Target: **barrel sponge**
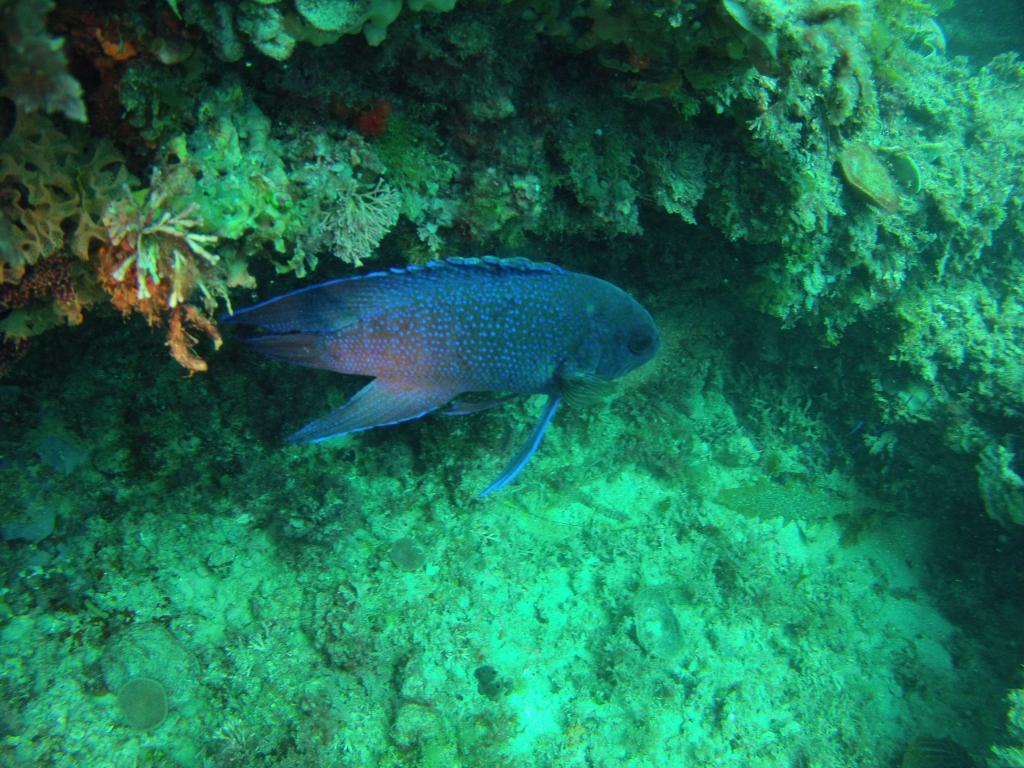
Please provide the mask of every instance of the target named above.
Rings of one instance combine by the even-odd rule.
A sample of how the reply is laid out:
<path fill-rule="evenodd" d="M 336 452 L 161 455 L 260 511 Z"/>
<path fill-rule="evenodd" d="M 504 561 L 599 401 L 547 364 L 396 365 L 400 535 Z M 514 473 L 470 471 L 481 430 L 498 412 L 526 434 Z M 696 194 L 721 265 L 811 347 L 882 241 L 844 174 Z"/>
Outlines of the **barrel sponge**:
<path fill-rule="evenodd" d="M 295 7 L 302 19 L 317 31 L 337 35 L 354 34 L 362 31 L 369 44 L 378 45 L 384 40 L 388 26 L 396 20 L 402 9 L 402 0 L 295 0 Z"/>
<path fill-rule="evenodd" d="M 455 5 L 457 0 L 407 0 L 410 10 L 418 12 L 420 11 L 447 12 L 451 11 Z"/>
<path fill-rule="evenodd" d="M 402 9 L 402 0 L 295 0 L 295 8 L 303 20 L 317 31 L 339 35 L 354 34 L 361 31 L 370 45 L 379 45 L 386 37 L 387 29 L 398 17 Z M 454 7 L 456 0 L 409 0 L 409 8 L 413 11 L 423 11 L 448 12 Z"/>
<path fill-rule="evenodd" d="M 385 39 L 387 28 L 398 16 L 401 10 L 401 0 L 370 0 L 366 23 L 362 31 L 368 43 L 372 46 L 377 46 Z"/>
<path fill-rule="evenodd" d="M 373 4 L 372 0 L 365 2 L 358 0 L 295 0 L 295 8 L 305 21 L 318 30 L 326 32 L 333 32 L 349 34 L 360 31 L 369 16 L 369 12 Z"/>

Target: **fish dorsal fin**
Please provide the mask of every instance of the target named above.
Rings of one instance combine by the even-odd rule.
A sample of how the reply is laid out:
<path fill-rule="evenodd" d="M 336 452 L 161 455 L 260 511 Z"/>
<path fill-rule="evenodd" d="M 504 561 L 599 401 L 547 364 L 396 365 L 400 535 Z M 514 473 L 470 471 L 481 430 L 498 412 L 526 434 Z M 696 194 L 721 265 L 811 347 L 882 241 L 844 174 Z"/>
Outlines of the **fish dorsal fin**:
<path fill-rule="evenodd" d="M 520 257 L 502 259 L 492 256 L 470 258 L 455 258 L 353 276 L 305 287 L 240 310 L 222 318 L 222 322 L 259 326 L 273 333 L 303 332 L 312 333 L 340 332 L 357 324 L 361 318 L 409 303 L 420 295 L 415 283 L 448 277 L 488 272 L 495 274 L 567 274 L 565 270 L 547 262 L 536 262 Z"/>
<path fill-rule="evenodd" d="M 428 263 L 425 268 L 443 268 L 447 266 L 473 270 L 488 270 L 496 272 L 567 274 L 566 270 L 554 264 L 547 262 L 538 262 L 522 257 L 501 258 L 491 255 L 479 257 L 452 257 L 441 261 Z"/>

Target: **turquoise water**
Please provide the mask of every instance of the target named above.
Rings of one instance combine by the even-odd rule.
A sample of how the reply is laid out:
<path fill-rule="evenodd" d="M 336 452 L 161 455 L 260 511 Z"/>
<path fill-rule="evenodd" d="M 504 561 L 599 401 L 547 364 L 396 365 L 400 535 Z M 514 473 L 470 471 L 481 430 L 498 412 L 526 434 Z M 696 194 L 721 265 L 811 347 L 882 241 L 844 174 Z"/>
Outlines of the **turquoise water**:
<path fill-rule="evenodd" d="M 78 3 L 0 0 L 0 563 L 0 766 L 74 766 L 857 767 L 1024 766 L 1024 457 L 1024 249 L 1024 13 L 1018 3 L 742 1 L 632 3 L 271 1 Z M 660 352 L 594 404 L 560 408 L 537 452 L 509 486 L 479 498 L 526 439 L 545 402 L 537 395 L 457 418 L 437 414 L 312 445 L 289 445 L 284 437 L 347 401 L 367 380 L 262 359 L 221 315 L 318 281 L 484 253 L 551 262 L 619 285 L 650 311 L 660 331 Z"/>

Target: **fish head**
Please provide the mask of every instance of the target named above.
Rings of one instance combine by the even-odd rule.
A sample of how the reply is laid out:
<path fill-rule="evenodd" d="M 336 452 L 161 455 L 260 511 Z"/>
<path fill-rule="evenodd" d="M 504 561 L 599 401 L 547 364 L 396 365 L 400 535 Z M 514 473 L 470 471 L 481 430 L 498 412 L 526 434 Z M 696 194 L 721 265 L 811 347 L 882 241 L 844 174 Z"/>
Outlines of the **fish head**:
<path fill-rule="evenodd" d="M 621 290 L 614 287 L 614 291 L 606 293 L 606 298 L 592 316 L 591 363 L 594 376 L 609 381 L 620 378 L 654 358 L 660 346 L 660 336 L 653 318 L 641 304 Z"/>

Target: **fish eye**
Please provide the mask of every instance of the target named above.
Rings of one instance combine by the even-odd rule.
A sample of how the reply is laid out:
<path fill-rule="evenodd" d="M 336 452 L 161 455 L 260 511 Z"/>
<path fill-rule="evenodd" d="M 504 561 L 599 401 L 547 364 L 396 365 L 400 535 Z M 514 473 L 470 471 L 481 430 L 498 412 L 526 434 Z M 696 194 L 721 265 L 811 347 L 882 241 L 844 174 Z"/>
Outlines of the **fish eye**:
<path fill-rule="evenodd" d="M 627 342 L 627 347 L 630 352 L 635 355 L 639 355 L 648 351 L 651 347 L 653 343 L 653 337 L 647 334 L 633 334 Z"/>

